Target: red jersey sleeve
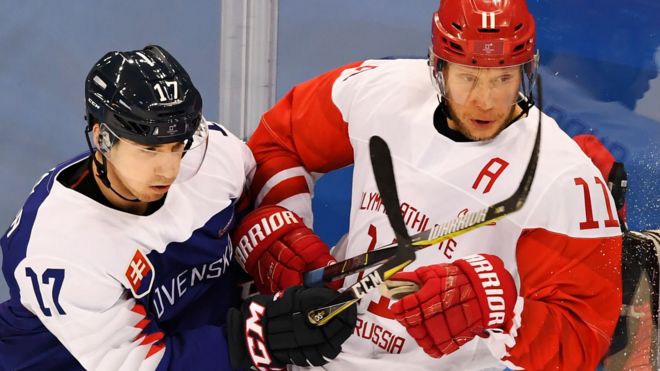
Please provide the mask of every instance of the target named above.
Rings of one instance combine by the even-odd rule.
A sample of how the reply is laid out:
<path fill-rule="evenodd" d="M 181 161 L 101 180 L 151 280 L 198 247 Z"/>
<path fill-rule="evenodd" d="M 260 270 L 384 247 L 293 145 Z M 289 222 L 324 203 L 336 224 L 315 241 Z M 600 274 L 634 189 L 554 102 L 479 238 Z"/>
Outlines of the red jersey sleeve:
<path fill-rule="evenodd" d="M 333 88 L 337 79 L 343 71 L 359 66 L 362 62 L 356 62 L 328 72 L 294 87 L 273 107 L 263 115 L 258 127 L 248 142 L 258 164 L 251 188 L 256 207 L 262 204 L 275 204 L 298 195 L 303 195 L 309 198 L 313 186 L 311 173 L 323 173 L 349 165 L 353 163 L 353 151 L 349 140 L 347 124 L 332 98 Z M 304 218 L 306 213 L 294 209 Z"/>
<path fill-rule="evenodd" d="M 510 356 L 506 359 L 518 366 L 534 370 L 575 369 L 594 370 L 608 349 L 620 310 L 621 298 L 620 262 L 621 258 L 621 237 L 580 238 L 572 237 L 538 228 L 524 231 L 518 243 L 517 252 L 518 268 L 521 282 L 520 293 L 524 300 L 524 306 L 521 316 L 522 325 L 518 330 L 516 345 L 508 350 Z"/>
<path fill-rule="evenodd" d="M 546 170 L 538 180 L 537 186 L 545 187 L 545 191 L 536 198 L 519 237 L 516 248 L 516 261 L 520 280 L 519 295 L 522 302 L 521 325 L 517 330 L 516 343 L 507 350 L 511 362 L 526 369 L 541 370 L 559 369 L 594 370 L 608 350 L 620 312 L 622 299 L 621 262 L 622 239 L 620 225 L 614 218 L 614 202 L 597 170 L 587 159 L 576 159 L 573 165 L 563 159 L 559 153 L 552 158 L 546 158 L 542 166 L 562 169 L 561 173 Z M 551 177 L 543 174 L 555 174 Z"/>

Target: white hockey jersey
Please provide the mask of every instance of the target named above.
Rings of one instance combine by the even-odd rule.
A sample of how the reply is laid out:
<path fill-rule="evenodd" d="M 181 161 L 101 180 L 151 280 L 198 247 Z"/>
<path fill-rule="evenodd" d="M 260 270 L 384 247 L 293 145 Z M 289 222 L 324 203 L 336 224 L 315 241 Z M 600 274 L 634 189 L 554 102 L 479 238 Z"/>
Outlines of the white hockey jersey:
<path fill-rule="evenodd" d="M 58 175 L 68 168 L 85 160 L 88 154 L 64 163 L 46 174 L 37 184 L 15 221 L 0 241 L 4 258 L 3 271 L 10 287 L 11 299 L 0 306 L 0 369 L 36 368 L 42 370 L 84 369 L 105 370 L 201 369 L 230 369 L 226 339 L 222 328 L 228 308 L 236 304 L 236 286 L 229 269 L 233 251 L 228 232 L 234 223 L 234 209 L 254 168 L 254 159 L 245 144 L 218 125 L 211 124 L 206 157 L 198 173 L 188 181 L 172 185 L 161 207 L 150 215 L 135 215 L 107 207 L 59 182 Z"/>
<path fill-rule="evenodd" d="M 457 370 L 518 368 L 537 369 L 593 369 L 607 349 L 620 309 L 620 230 L 613 202 L 598 170 L 552 119 L 532 107 L 527 116 L 512 124 L 493 140 L 474 142 L 455 142 L 437 132 L 432 121 L 439 101 L 424 60 L 369 60 L 336 69 L 295 87 L 263 117 L 259 127 L 248 143 L 254 152 L 258 167 L 252 187 L 259 203 L 279 203 L 311 221 L 312 172 L 323 173 L 354 163 L 352 199 L 346 258 L 391 243 L 394 235 L 385 215 L 371 169 L 368 144 L 371 135 L 379 135 L 390 145 L 403 216 L 411 235 L 508 198 L 519 184 L 532 150 L 539 114 L 542 118 L 542 140 L 537 171 L 527 202 L 520 211 L 493 224 L 419 251 L 415 262 L 406 268 L 407 272 L 424 265 L 449 262 L 477 252 L 498 255 L 515 278 L 518 291 L 514 320 L 501 332 L 493 331 L 488 338 L 475 338 L 450 355 L 437 359 L 427 356 L 388 310 L 389 300 L 375 291 L 360 301 L 357 327 L 338 357 L 323 368 L 330 370 Z M 345 280 L 345 287 L 355 283 L 360 274 Z"/>

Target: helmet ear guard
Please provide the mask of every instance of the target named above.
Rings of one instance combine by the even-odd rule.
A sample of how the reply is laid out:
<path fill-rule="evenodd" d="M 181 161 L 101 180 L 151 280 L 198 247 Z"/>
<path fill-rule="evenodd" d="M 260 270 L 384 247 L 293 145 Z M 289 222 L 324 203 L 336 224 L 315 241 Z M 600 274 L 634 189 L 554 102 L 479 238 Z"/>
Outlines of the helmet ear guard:
<path fill-rule="evenodd" d="M 112 146 L 110 135 L 107 130 L 105 130 L 103 126 L 102 124 L 99 134 L 99 140 L 98 138 L 99 146 L 99 150 L 100 150 L 102 154 L 106 155 L 109 153 Z"/>
<path fill-rule="evenodd" d="M 98 146 L 96 146 L 103 155 L 101 161 L 98 160 L 94 154 L 94 146 L 92 146 L 93 136 L 93 129 L 94 125 L 101 125 L 90 115 L 86 115 L 85 119 L 89 122 L 85 129 L 85 137 L 91 156 L 92 162 L 96 164 L 96 168 L 98 177 L 104 185 L 112 190 L 122 198 L 131 201 L 137 201 L 128 199 L 115 191 L 111 186 L 107 173 L 106 155 L 109 151 L 111 147 L 106 144 L 110 139 L 108 135 L 104 135 L 104 139 L 101 138 L 101 133 L 99 133 Z M 89 169 L 92 169 L 91 164 Z"/>
<path fill-rule="evenodd" d="M 112 136 L 108 130 L 109 130 L 105 124 L 100 123 L 94 118 L 90 116 L 88 125 L 85 129 L 85 136 L 92 154 L 94 148 L 98 149 L 103 155 L 107 155 L 110 151 L 117 140 L 116 141 L 116 137 Z M 93 130 L 95 125 L 99 125 L 99 132 L 97 140 L 94 137 Z M 88 119 L 88 115 L 84 118 Z"/>

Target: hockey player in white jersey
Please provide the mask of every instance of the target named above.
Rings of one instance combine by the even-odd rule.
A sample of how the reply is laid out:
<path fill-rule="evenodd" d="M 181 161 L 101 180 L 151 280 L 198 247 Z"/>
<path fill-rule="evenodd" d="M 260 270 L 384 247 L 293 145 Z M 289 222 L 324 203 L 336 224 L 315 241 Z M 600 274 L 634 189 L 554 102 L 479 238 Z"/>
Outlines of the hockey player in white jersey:
<path fill-rule="evenodd" d="M 621 306 L 621 232 L 613 201 L 599 172 L 571 138 L 535 106 L 538 59 L 535 40 L 535 24 L 524 0 L 442 0 L 432 19 L 432 42 L 428 60 L 365 60 L 341 67 L 298 85 L 265 114 L 248 143 L 258 164 L 251 190 L 260 209 L 246 218 L 234 232 L 239 261 L 263 290 L 274 291 L 302 281 L 301 273 L 334 259 L 317 246 L 303 243 L 277 231 L 252 240 L 249 234 L 269 216 L 293 210 L 305 224 L 312 225 L 311 198 L 314 176 L 353 164 L 352 199 L 346 257 L 352 257 L 391 243 L 394 237 L 372 175 L 367 144 L 373 134 L 384 138 L 391 150 L 403 218 L 411 235 L 509 198 L 519 184 L 534 142 L 537 124 L 542 119 L 538 168 L 526 202 L 519 212 L 471 232 L 418 251 L 414 262 L 391 280 L 416 283 L 421 289 L 394 301 L 372 290 L 359 301 L 357 326 L 338 357 L 323 367 L 330 370 L 472 370 L 477 369 L 594 370 L 608 348 Z M 355 283 L 363 274 L 356 274 L 345 279 L 344 288 Z"/>
<path fill-rule="evenodd" d="M 322 328 L 307 326 L 301 313 L 324 303 L 336 293 L 329 289 L 306 289 L 296 286 L 276 296 L 258 295 L 240 305 L 231 268 L 233 249 L 228 233 L 235 223 L 235 209 L 254 170 L 254 160 L 246 145 L 218 124 L 207 122 L 202 116 L 202 98 L 182 66 L 163 48 L 152 45 L 136 51 L 106 53 L 92 68 L 86 80 L 86 135 L 91 150 L 57 166 L 38 181 L 20 212 L 0 241 L 4 258 L 3 273 L 9 285 L 11 298 L 0 306 L 0 370 L 36 369 L 41 370 L 124 370 L 185 369 L 224 370 L 255 366 L 263 368 L 283 367 L 288 363 L 319 366 L 336 356 L 355 324 L 355 311 Z"/>

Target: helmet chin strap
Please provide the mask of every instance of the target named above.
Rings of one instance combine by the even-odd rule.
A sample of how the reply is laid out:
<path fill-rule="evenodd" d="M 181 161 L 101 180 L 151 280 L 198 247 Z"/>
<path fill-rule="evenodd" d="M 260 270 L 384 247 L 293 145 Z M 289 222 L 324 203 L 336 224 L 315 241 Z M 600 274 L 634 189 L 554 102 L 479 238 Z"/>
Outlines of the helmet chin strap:
<path fill-rule="evenodd" d="M 452 115 L 447 103 L 447 99 L 442 97 L 438 94 L 437 96 L 439 103 L 439 104 L 441 111 L 447 120 L 454 120 L 453 115 Z"/>
<path fill-rule="evenodd" d="M 529 99 L 525 99 L 517 103 L 517 105 L 521 108 L 521 112 L 511 119 L 507 125 L 508 126 L 513 123 L 520 119 L 522 117 L 527 115 L 530 109 L 534 104 L 533 98 L 531 95 Z"/>
<path fill-rule="evenodd" d="M 90 130 L 89 125 L 85 130 L 85 136 L 90 152 L 92 160 L 96 166 L 98 173 L 96 174 L 101 181 L 104 186 L 108 188 L 114 193 L 122 199 L 126 201 L 133 202 L 142 202 L 138 198 L 130 199 L 125 197 L 116 191 L 111 185 L 111 183 L 107 175 L 107 162 L 105 156 L 102 156 L 102 163 L 96 158 L 95 151 L 91 145 L 90 136 L 91 128 Z"/>

